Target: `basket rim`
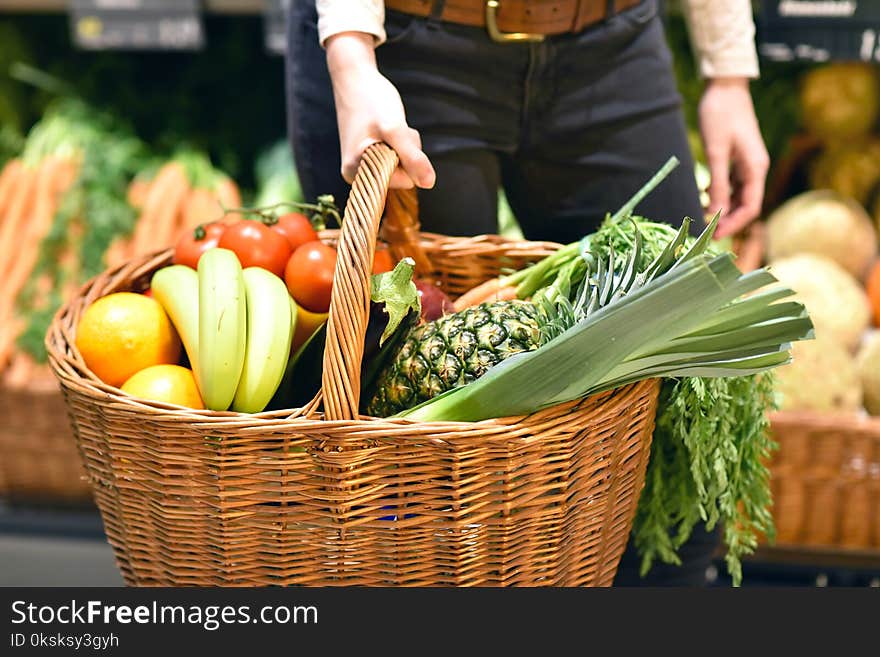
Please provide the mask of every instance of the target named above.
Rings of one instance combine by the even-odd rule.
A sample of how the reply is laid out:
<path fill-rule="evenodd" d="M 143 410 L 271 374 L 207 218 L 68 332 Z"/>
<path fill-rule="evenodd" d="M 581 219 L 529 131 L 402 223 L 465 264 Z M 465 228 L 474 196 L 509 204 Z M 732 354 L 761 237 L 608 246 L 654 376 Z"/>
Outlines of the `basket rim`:
<path fill-rule="evenodd" d="M 864 414 L 799 410 L 791 410 L 789 411 L 772 411 L 769 415 L 771 426 L 779 428 L 806 427 L 824 430 L 842 431 L 880 436 L 880 416 L 872 416 Z"/>

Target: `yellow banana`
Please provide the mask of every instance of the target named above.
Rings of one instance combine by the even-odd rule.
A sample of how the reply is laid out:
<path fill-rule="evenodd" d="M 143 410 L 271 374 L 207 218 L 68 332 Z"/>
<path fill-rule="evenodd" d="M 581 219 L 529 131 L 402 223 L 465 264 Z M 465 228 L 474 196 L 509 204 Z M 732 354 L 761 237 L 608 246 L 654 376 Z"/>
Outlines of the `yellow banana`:
<path fill-rule="evenodd" d="M 293 332 L 293 327 L 289 293 L 283 281 L 273 273 L 258 267 L 248 267 L 243 272 L 247 310 L 247 343 L 243 369 L 231 408 L 237 412 L 254 413 L 262 411 L 272 399 L 283 377 L 289 357 Z"/>
<path fill-rule="evenodd" d="M 171 265 L 158 270 L 152 277 L 151 288 L 154 299 L 161 304 L 179 334 L 200 390 L 198 361 L 199 351 L 199 283 L 196 271 L 185 265 Z"/>
<path fill-rule="evenodd" d="M 214 248 L 205 252 L 198 261 L 199 304 L 199 345 L 198 370 L 201 383 L 200 389 L 206 408 L 213 410 L 227 410 L 232 402 L 241 376 L 245 356 L 247 333 L 246 314 L 246 294 L 241 265 L 233 251 L 221 248 Z"/>

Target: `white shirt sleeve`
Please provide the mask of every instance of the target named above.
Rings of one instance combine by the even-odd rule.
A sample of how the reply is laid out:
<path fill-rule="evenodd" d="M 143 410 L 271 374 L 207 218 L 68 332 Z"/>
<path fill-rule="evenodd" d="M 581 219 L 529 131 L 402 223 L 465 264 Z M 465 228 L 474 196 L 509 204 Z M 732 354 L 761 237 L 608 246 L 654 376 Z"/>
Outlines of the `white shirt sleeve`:
<path fill-rule="evenodd" d="M 339 33 L 349 31 L 364 32 L 372 35 L 377 46 L 384 42 L 386 38 L 384 26 L 384 0 L 317 0 L 318 23 L 319 41 L 323 45 L 329 37 Z"/>
<path fill-rule="evenodd" d="M 700 74 L 703 78 L 724 77 L 739 77 L 758 78 L 759 66 L 755 42 L 755 29 L 751 0 L 683 0 L 682 4 Z"/>

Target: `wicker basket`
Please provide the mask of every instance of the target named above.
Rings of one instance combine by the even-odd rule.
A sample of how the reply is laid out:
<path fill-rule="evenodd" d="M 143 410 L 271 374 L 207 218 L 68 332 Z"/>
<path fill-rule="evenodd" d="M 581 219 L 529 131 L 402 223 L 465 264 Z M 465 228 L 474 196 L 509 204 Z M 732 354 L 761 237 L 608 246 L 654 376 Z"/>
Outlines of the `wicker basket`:
<path fill-rule="evenodd" d="M 771 465 L 777 544 L 781 546 L 818 546 L 842 549 L 873 550 L 880 553 L 880 418 L 800 412 L 780 412 L 771 415 L 771 426 L 774 438 L 780 446 Z"/>
<path fill-rule="evenodd" d="M 67 410 L 56 379 L 39 378 L 27 382 L 27 386 L 0 385 L 0 417 L 4 418 L 0 426 L 0 495 L 15 505 L 92 506 L 91 489 L 70 428 Z"/>
<path fill-rule="evenodd" d="M 397 155 L 381 144 L 366 151 L 346 209 L 328 325 L 322 392 L 301 410 L 251 415 L 190 410 L 137 401 L 100 382 L 88 371 L 73 345 L 76 322 L 89 302 L 114 291 L 140 288 L 153 271 L 169 261 L 169 253 L 133 262 L 97 277 L 57 315 L 47 338 L 51 364 L 63 387 L 78 444 L 120 569 L 129 585 L 411 585 L 415 586 L 504 585 L 610 585 L 629 534 L 648 459 L 658 392 L 657 381 L 647 381 L 524 416 L 471 423 L 422 423 L 357 416 L 359 374 L 369 301 L 369 276 L 378 225 Z M 455 295 L 508 267 L 519 267 L 548 253 L 557 245 L 505 241 L 498 238 L 455 239 L 423 234 L 420 240 L 446 290 Z"/>
<path fill-rule="evenodd" d="M 827 550 L 869 552 L 880 556 L 880 419 L 850 414 L 833 414 L 797 411 L 779 411 L 770 415 L 771 433 L 779 446 L 770 464 L 774 523 L 776 527 L 776 546 L 785 549 L 808 547 Z M 747 271 L 763 265 L 766 244 L 766 227 L 757 221 L 733 242 L 740 268 Z M 798 163 L 814 149 L 815 144 L 808 139 L 797 143 Z"/>

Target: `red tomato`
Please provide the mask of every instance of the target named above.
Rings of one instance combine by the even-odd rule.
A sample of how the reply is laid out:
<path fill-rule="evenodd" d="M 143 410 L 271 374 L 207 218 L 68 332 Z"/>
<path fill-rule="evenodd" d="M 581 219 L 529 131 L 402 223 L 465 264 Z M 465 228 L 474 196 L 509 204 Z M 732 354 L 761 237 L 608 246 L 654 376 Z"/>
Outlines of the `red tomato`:
<path fill-rule="evenodd" d="M 378 245 L 376 249 L 372 269 L 372 273 L 375 274 L 385 273 L 393 270 L 394 266 L 392 257 L 390 251 L 387 246 Z"/>
<path fill-rule="evenodd" d="M 271 230 L 259 221 L 243 219 L 236 222 L 227 227 L 217 246 L 232 250 L 237 255 L 243 269 L 252 266 L 261 267 L 283 278 L 286 263 L 291 256 L 291 249 L 287 240 L 278 233 Z"/>
<path fill-rule="evenodd" d="M 176 244 L 173 259 L 174 264 L 181 264 L 196 269 L 200 257 L 206 250 L 217 247 L 226 227 L 223 223 L 210 223 L 199 226 L 193 230 L 188 230 L 181 235 Z"/>
<path fill-rule="evenodd" d="M 309 219 L 304 214 L 293 212 L 279 216 L 276 223 L 270 226 L 271 229 L 285 237 L 290 245 L 292 252 L 305 243 L 318 240 L 318 236 Z"/>
<path fill-rule="evenodd" d="M 309 311 L 315 313 L 326 313 L 329 309 L 332 286 L 337 257 L 337 253 L 335 249 L 318 241 L 305 243 L 297 249 L 290 258 L 287 264 L 284 277 L 289 291 L 297 303 Z"/>

